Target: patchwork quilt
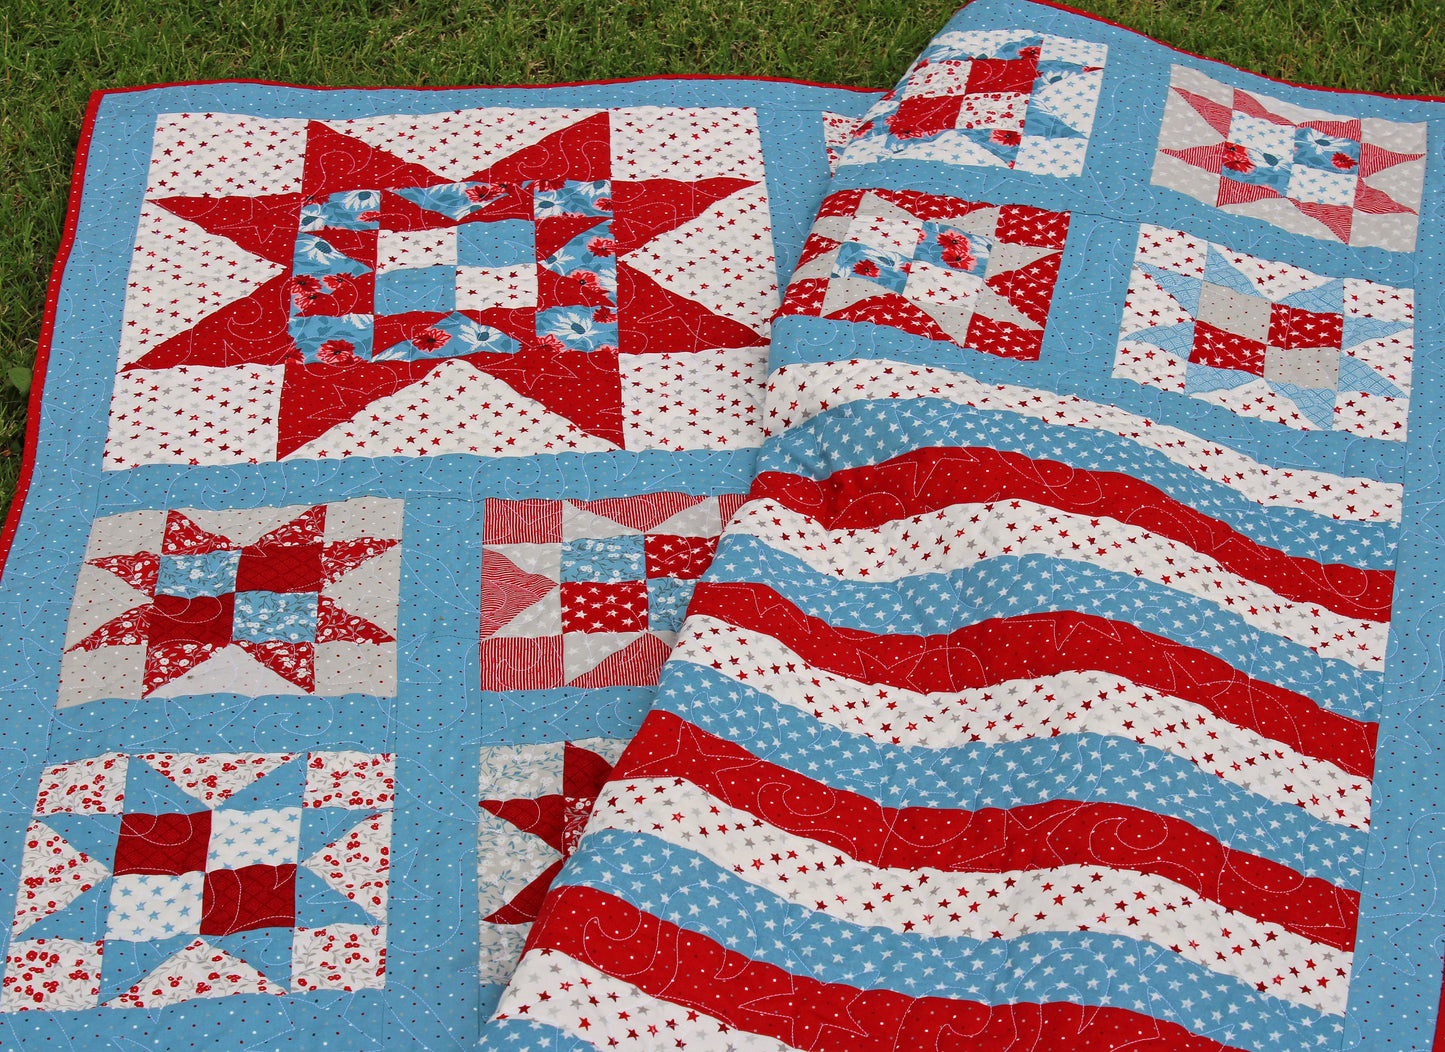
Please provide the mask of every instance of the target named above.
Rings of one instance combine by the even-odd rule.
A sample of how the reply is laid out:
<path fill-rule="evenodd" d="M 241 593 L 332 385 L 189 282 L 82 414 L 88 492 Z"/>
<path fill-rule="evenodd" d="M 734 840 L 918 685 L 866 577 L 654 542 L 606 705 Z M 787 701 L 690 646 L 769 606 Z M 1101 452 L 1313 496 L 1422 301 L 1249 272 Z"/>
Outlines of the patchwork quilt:
<path fill-rule="evenodd" d="M 45 323 L 23 497 L 0 539 L 0 902 L 15 902 L 0 979 L 0 1047 L 21 1049 L 978 1050 L 1391 1050 L 1432 1048 L 1439 1013 L 1445 909 L 1438 897 L 1441 651 L 1437 434 L 1445 414 L 1439 344 L 1442 270 L 1441 103 L 1298 88 L 1188 55 L 1074 11 L 1027 0 L 975 0 L 948 23 L 888 93 L 762 80 L 670 79 L 547 88 L 329 91 L 235 82 L 104 92 L 92 99 Z"/>

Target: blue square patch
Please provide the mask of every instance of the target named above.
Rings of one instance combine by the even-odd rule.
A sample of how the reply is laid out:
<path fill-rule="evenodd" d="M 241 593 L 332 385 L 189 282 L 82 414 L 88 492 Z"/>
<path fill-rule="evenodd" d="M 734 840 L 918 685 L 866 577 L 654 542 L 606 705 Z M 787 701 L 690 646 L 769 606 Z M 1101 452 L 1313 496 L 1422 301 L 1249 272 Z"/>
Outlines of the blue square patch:
<path fill-rule="evenodd" d="M 456 267 L 444 265 L 392 270 L 376 274 L 374 310 L 377 315 L 401 314 L 414 311 L 451 313 L 456 307 Z"/>
<path fill-rule="evenodd" d="M 646 576 L 645 566 L 644 539 L 640 534 L 607 538 L 584 538 L 563 542 L 561 554 L 561 581 L 566 582 L 615 583 L 644 580 Z"/>
<path fill-rule="evenodd" d="M 486 267 L 498 267 L 535 262 L 535 241 L 533 224 L 522 220 L 505 220 L 494 222 L 474 222 L 462 224 L 456 228 L 457 262 L 459 266 Z"/>
<path fill-rule="evenodd" d="M 909 259 L 898 253 L 888 252 L 855 242 L 843 242 L 832 270 L 832 278 L 861 278 L 896 292 L 902 293 L 907 281 L 907 273 L 904 268 Z"/>
<path fill-rule="evenodd" d="M 662 631 L 676 632 L 681 628 L 696 582 L 695 580 L 682 580 L 671 578 L 648 579 L 648 629 L 655 632 Z"/>
<path fill-rule="evenodd" d="M 197 555 L 160 555 L 156 594 L 186 598 L 224 595 L 234 592 L 240 556 L 239 550 L 225 550 Z"/>
<path fill-rule="evenodd" d="M 924 222 L 923 227 L 923 238 L 915 250 L 913 258 L 931 263 L 942 268 L 981 276 L 985 273 L 992 244 L 991 239 L 981 234 L 964 231 L 934 222 Z"/>
<path fill-rule="evenodd" d="M 299 643 L 315 641 L 316 635 L 318 594 L 313 592 L 281 593 L 262 591 L 249 591 L 236 593 L 233 620 L 233 639 L 238 641 Z"/>

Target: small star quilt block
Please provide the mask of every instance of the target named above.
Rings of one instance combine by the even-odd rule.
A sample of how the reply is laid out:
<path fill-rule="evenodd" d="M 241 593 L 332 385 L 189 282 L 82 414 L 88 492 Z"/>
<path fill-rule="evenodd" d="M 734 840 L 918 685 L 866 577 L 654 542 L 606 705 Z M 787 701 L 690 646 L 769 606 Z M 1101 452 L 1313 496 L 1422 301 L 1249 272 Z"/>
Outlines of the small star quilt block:
<path fill-rule="evenodd" d="M 709 565 L 724 525 L 745 498 L 740 494 L 703 497 L 676 492 L 592 501 L 486 500 L 483 545 L 481 641 L 482 690 L 509 690 L 656 684 L 662 662 L 673 645 L 695 583 Z"/>
<path fill-rule="evenodd" d="M 909 69 L 901 82 L 867 113 L 840 157 L 839 166 L 863 164 L 894 158 L 960 165 L 1000 167 L 1056 177 L 1081 176 L 1108 53 L 1106 45 L 1025 30 L 947 32 L 934 39 Z"/>
<path fill-rule="evenodd" d="M 63 707 L 107 698 L 135 699 L 203 693 L 344 695 L 352 692 L 384 697 L 394 694 L 402 500 L 359 498 L 327 504 L 227 511 L 181 509 L 129 512 L 95 520 L 76 588 L 62 663 L 59 705 Z"/>
<path fill-rule="evenodd" d="M 887 326 L 918 336 L 1008 358 L 1036 361 L 1039 357 L 1069 225 L 1069 215 L 1020 205 L 998 206 L 921 192 L 868 189 L 839 191 L 826 198 L 788 289 L 779 315 L 795 314 Z"/>
<path fill-rule="evenodd" d="M 1187 66 L 1173 65 L 1151 181 L 1229 213 L 1256 218 L 1293 233 L 1356 247 L 1375 247 L 1410 253 L 1415 247 L 1425 172 L 1426 125 L 1338 115 L 1297 106 L 1272 97 L 1231 87 Z"/>
<path fill-rule="evenodd" d="M 552 880 L 576 849 L 595 802 L 627 743 L 623 740 L 596 738 L 530 745 L 483 747 L 481 754 L 478 872 L 481 931 L 480 981 L 484 984 L 505 983 L 511 975 Z"/>
<path fill-rule="evenodd" d="M 335 121 L 261 121 L 229 114 L 164 114 L 157 120 L 152 157 L 155 174 L 141 211 L 127 291 L 105 462 L 111 471 L 147 464 L 253 464 L 292 459 L 462 454 L 488 457 L 659 448 L 746 448 L 761 443 L 757 415 L 770 321 L 779 301 L 772 224 L 755 109 L 636 107 L 613 109 L 480 109 Z M 244 151 L 230 160 L 209 150 L 246 133 L 284 138 L 292 152 L 273 167 Z M 198 158 L 266 178 L 219 186 L 188 179 L 178 157 Z M 700 416 L 691 427 L 635 428 L 635 418 L 655 415 L 681 394 Z"/>
<path fill-rule="evenodd" d="M 1390 441 L 1406 441 L 1414 348 L 1414 291 L 1359 278 L 1339 278 L 1239 252 L 1177 230 L 1142 225 L 1122 319 L 1113 375 L 1203 400 L 1246 416 L 1301 430 L 1330 430 Z"/>
<path fill-rule="evenodd" d="M 0 1011 L 76 1011 L 95 1008 L 158 1008 L 199 998 L 383 987 L 395 757 L 351 751 L 308 753 L 158 753 L 98 756 L 58 765 L 43 772 L 20 863 L 21 874 L 0 1001 Z M 105 804 L 68 788 L 104 773 Z M 282 959 L 290 946 L 290 978 Z"/>

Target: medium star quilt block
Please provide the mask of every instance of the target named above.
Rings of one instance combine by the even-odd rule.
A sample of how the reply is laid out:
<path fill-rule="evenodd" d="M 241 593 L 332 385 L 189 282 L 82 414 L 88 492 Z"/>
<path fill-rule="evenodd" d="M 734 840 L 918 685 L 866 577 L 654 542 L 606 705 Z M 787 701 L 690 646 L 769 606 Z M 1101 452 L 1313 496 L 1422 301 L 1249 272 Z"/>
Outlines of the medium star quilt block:
<path fill-rule="evenodd" d="M 198 509 L 146 510 L 99 518 L 94 523 L 72 606 L 62 666 L 58 705 L 62 707 L 106 698 L 135 699 L 218 692 L 256 696 L 268 694 L 394 695 L 402 501 L 393 499 L 361 498 L 328 504 L 226 511 Z"/>
<path fill-rule="evenodd" d="M 1025 30 L 949 32 L 936 38 L 909 69 L 901 82 L 867 113 L 838 162 L 841 167 L 892 158 L 995 167 L 1061 177 L 1082 175 L 1108 51 L 1106 45 Z"/>
<path fill-rule="evenodd" d="M 481 928 L 480 982 L 505 983 L 511 976 L 550 883 L 576 849 L 595 801 L 627 743 L 623 740 L 596 738 L 531 745 L 483 747 L 481 757 L 478 869 Z"/>
<path fill-rule="evenodd" d="M 724 525 L 745 499 L 741 493 L 707 497 L 678 493 L 660 493 L 594 501 L 486 500 L 482 573 L 481 659 L 482 690 L 502 690 L 653 685 L 681 625 L 694 584 L 708 568 Z"/>
<path fill-rule="evenodd" d="M 1008 358 L 1036 360 L 1039 356 L 1069 225 L 1069 215 L 1018 205 L 999 206 L 920 192 L 869 189 L 840 191 L 825 200 L 788 289 L 779 315 L 795 314 L 888 326 L 922 337 Z"/>
<path fill-rule="evenodd" d="M 394 756 L 341 751 L 304 754 L 108 754 L 50 767 L 42 776 L 20 863 L 21 875 L 0 1002 L 0 1011 L 74 1011 L 95 1008 L 158 1008 L 199 998 L 377 988 L 384 985 Z M 99 786 L 101 797 L 74 789 Z"/>
<path fill-rule="evenodd" d="M 771 223 L 755 110 L 639 107 L 628 109 L 475 110 L 326 122 L 261 120 L 235 115 L 161 115 L 153 142 L 153 176 L 140 217 L 127 294 L 105 465 L 259 463 L 288 459 L 464 454 L 489 457 L 628 449 L 754 447 L 769 325 L 779 299 Z M 703 417 L 690 428 L 629 426 L 674 401 L 680 391 Z M 245 145 L 235 157 L 210 151 L 238 140 Z M 675 390 L 648 375 L 662 366 Z M 258 143 L 286 149 L 261 158 Z"/>
<path fill-rule="evenodd" d="M 1173 65 L 1151 181 L 1229 213 L 1257 218 L 1293 233 L 1357 247 L 1373 246 L 1400 252 L 1414 251 L 1425 175 L 1426 125 L 1344 116 L 1306 108 L 1223 84 L 1189 67 Z"/>
<path fill-rule="evenodd" d="M 1414 291 L 1359 278 L 1337 278 L 1239 252 L 1177 230 L 1141 225 L 1112 375 L 1203 400 L 1240 414 L 1302 430 L 1334 430 L 1392 442 L 1406 440 L 1414 347 Z"/>

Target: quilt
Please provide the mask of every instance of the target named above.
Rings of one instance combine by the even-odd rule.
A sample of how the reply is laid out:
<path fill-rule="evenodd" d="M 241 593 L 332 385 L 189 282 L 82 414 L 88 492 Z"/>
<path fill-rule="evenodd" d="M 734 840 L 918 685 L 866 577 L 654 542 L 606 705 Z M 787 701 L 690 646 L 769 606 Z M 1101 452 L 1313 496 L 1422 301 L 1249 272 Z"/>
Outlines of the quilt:
<path fill-rule="evenodd" d="M 942 1050 L 1395 1051 L 1433 1047 L 1442 977 L 1439 544 L 1442 300 L 1441 103 L 1298 88 L 1180 52 L 1070 9 L 1026 0 L 973 0 L 884 93 L 766 80 L 671 79 L 541 88 L 318 90 L 246 82 L 100 92 L 87 113 L 67 229 L 48 304 L 23 495 L 0 540 L 0 902 L 15 904 L 0 979 L 0 1047 L 22 1049 Z"/>

